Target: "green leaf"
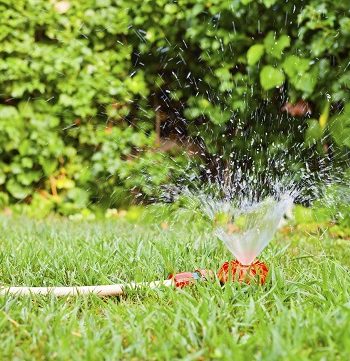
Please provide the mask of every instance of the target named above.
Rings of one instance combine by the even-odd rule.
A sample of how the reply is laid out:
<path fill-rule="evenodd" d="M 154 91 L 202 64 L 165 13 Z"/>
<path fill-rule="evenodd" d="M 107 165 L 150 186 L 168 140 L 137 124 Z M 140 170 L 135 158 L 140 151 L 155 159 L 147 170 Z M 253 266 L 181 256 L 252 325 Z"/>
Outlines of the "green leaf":
<path fill-rule="evenodd" d="M 208 116 L 213 123 L 219 125 L 224 124 L 230 119 L 231 113 L 228 111 L 223 110 L 218 106 L 213 106 L 207 113 Z"/>
<path fill-rule="evenodd" d="M 314 119 L 310 119 L 309 121 L 308 119 L 308 127 L 305 134 L 305 143 L 307 146 L 311 146 L 315 144 L 320 140 L 322 139 L 323 131 L 320 125 L 318 120 Z"/>
<path fill-rule="evenodd" d="M 330 103 L 329 101 L 326 101 L 324 108 L 321 115 L 320 116 L 319 121 L 320 127 L 323 129 L 321 130 L 325 129 L 329 117 Z"/>
<path fill-rule="evenodd" d="M 275 33 L 271 31 L 267 35 L 264 40 L 265 49 L 268 54 L 278 59 L 281 59 L 283 54 L 284 49 L 290 46 L 290 38 L 289 36 L 284 34 L 282 35 L 277 39 L 276 40 L 276 35 Z"/>
<path fill-rule="evenodd" d="M 28 168 L 32 168 L 33 166 L 33 160 L 31 158 L 27 157 L 23 157 L 21 160 L 21 163 L 23 167 Z"/>
<path fill-rule="evenodd" d="M 4 171 L 0 168 L 0 185 L 4 184 L 6 180 L 6 175 Z"/>
<path fill-rule="evenodd" d="M 310 60 L 308 59 L 301 58 L 297 56 L 293 55 L 289 55 L 284 61 L 282 65 L 283 68 L 285 72 L 288 76 L 289 78 L 293 78 L 299 75 L 301 75 L 308 71 L 308 70 L 310 66 Z"/>
<path fill-rule="evenodd" d="M 56 185 L 58 189 L 71 189 L 75 187 L 75 182 L 72 180 L 66 177 L 61 177 L 56 181 Z"/>
<path fill-rule="evenodd" d="M 253 65 L 257 63 L 260 60 L 264 53 L 264 45 L 260 44 L 255 44 L 248 49 L 247 54 L 247 59 L 248 65 Z"/>
<path fill-rule="evenodd" d="M 265 66 L 264 66 L 260 73 L 260 82 L 262 87 L 266 90 L 267 90 L 278 87 L 282 85 L 285 79 L 284 75 L 282 71 L 282 70 L 275 68 L 269 65 Z"/>
<path fill-rule="evenodd" d="M 317 83 L 317 77 L 314 72 L 310 73 L 306 73 L 291 80 L 296 89 L 303 91 L 306 95 L 312 94 L 315 87 Z"/>
<path fill-rule="evenodd" d="M 39 162 L 41 165 L 44 171 L 45 175 L 49 176 L 50 175 L 56 170 L 58 164 L 57 160 L 49 159 L 43 157 L 39 157 Z"/>
<path fill-rule="evenodd" d="M 231 80 L 232 76 L 229 69 L 225 67 L 221 67 L 223 68 L 220 68 L 215 71 L 215 75 L 219 78 L 221 82 L 227 81 Z"/>
<path fill-rule="evenodd" d="M 19 174 L 18 173 L 17 179 L 20 184 L 26 186 L 28 186 L 35 182 L 36 182 L 41 178 L 42 174 L 41 172 L 37 171 L 25 171 Z"/>
<path fill-rule="evenodd" d="M 0 118 L 9 119 L 13 120 L 11 119 L 18 117 L 18 112 L 16 108 L 12 106 L 5 106 L 1 105 L 0 108 Z"/>
<path fill-rule="evenodd" d="M 6 206 L 7 204 L 8 206 L 9 201 L 9 197 L 7 193 L 3 192 L 0 191 L 0 209 Z"/>
<path fill-rule="evenodd" d="M 348 17 L 344 17 L 339 21 L 341 32 L 344 33 L 346 35 L 350 35 L 350 18 Z"/>
<path fill-rule="evenodd" d="M 268 8 L 269 8 L 277 2 L 277 0 L 264 0 L 262 1 L 264 5 Z"/>
<path fill-rule="evenodd" d="M 67 195 L 70 200 L 74 202 L 75 205 L 79 208 L 85 208 L 88 204 L 89 198 L 89 194 L 86 190 L 79 188 L 73 188 L 68 191 Z"/>
<path fill-rule="evenodd" d="M 310 72 L 309 70 L 310 66 L 310 60 L 302 58 L 292 55 L 286 58 L 282 65 L 283 68 L 293 86 L 297 89 L 303 91 L 307 95 L 311 95 L 317 83 L 317 68 L 313 68 Z"/>
<path fill-rule="evenodd" d="M 338 146 L 342 147 L 347 146 L 345 147 L 350 147 L 350 103 L 347 103 L 342 113 L 342 114 L 334 116 L 331 120 L 329 124 L 329 129 L 332 137 Z"/>
<path fill-rule="evenodd" d="M 30 189 L 27 187 L 23 187 L 12 178 L 6 184 L 6 188 L 8 191 L 14 198 L 19 199 L 23 199 L 29 195 Z"/>

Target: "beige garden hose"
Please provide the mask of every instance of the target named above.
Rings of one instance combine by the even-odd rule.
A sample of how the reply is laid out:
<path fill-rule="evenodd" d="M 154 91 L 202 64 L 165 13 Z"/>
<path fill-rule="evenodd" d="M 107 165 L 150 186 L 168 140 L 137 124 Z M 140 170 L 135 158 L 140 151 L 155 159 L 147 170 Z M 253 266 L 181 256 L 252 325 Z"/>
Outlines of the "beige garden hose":
<path fill-rule="evenodd" d="M 147 282 L 142 282 L 138 283 L 134 282 L 124 284 L 104 285 L 86 286 L 55 287 L 57 286 L 49 287 L 30 287 L 26 286 L 12 287 L 0 287 L 0 296 L 11 295 L 23 296 L 28 295 L 52 295 L 60 297 L 61 296 L 76 296 L 90 294 L 94 294 L 101 297 L 110 296 L 117 296 L 125 294 L 125 290 L 145 288 L 153 289 L 161 287 L 161 286 L 181 288 L 194 283 L 199 280 L 206 280 L 213 277 L 213 273 L 208 270 L 198 269 L 193 272 L 185 272 L 169 275 L 168 279 L 159 281 Z"/>
<path fill-rule="evenodd" d="M 162 286 L 169 287 L 174 285 L 173 279 L 169 279 L 162 281 L 156 281 L 149 283 L 144 282 L 138 283 L 133 282 L 128 284 L 101 285 L 91 286 L 82 286 L 60 287 L 30 287 L 26 286 L 18 287 L 0 287 L 0 295 L 2 296 L 11 294 L 12 295 L 22 296 L 27 295 L 43 295 L 66 296 L 74 296 L 90 294 L 95 294 L 100 297 L 109 296 L 114 296 L 123 295 L 127 289 L 135 289 L 145 287 L 152 289 Z"/>

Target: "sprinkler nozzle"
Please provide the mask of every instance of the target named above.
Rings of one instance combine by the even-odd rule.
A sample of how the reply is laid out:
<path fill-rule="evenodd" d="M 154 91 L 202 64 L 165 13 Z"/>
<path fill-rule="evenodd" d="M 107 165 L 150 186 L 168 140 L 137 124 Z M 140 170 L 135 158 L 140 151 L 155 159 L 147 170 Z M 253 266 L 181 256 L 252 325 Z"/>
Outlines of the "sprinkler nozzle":
<path fill-rule="evenodd" d="M 168 279 L 173 281 L 174 286 L 177 288 L 183 288 L 190 285 L 194 284 L 196 281 L 207 280 L 211 279 L 214 275 L 212 271 L 203 269 L 199 269 L 192 272 L 185 272 L 174 274 L 169 274 Z"/>
<path fill-rule="evenodd" d="M 218 277 L 221 283 L 223 284 L 229 281 L 250 284 L 252 282 L 256 282 L 261 285 L 265 283 L 267 276 L 268 272 L 268 268 L 265 263 L 261 262 L 257 260 L 249 265 L 242 265 L 239 261 L 235 260 L 231 260 L 224 263 L 220 268 L 218 272 Z"/>

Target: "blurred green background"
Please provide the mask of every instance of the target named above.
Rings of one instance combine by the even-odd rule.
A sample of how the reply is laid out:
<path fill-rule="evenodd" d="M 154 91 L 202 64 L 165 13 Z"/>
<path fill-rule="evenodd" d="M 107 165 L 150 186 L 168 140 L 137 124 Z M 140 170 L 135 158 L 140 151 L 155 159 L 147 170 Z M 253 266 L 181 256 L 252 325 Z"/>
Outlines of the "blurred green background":
<path fill-rule="evenodd" d="M 55 211 L 67 215 L 91 208 L 96 204 L 105 208 L 124 207 L 129 204 L 149 201 L 160 186 L 176 180 L 190 162 L 208 167 L 217 156 L 225 164 L 234 154 L 235 160 L 264 167 L 271 157 L 286 157 L 289 167 L 299 167 L 303 160 L 325 156 L 335 162 L 347 158 L 350 145 L 350 9 L 348 1 L 216 0 L 88 0 L 84 1 L 72 0 L 0 0 L 0 206 L 31 204 L 34 213 Z"/>

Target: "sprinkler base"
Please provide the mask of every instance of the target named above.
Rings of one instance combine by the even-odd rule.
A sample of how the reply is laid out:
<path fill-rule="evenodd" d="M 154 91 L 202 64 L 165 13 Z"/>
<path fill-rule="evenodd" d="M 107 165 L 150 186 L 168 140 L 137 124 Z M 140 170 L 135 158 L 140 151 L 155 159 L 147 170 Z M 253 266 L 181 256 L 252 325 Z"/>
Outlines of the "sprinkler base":
<path fill-rule="evenodd" d="M 224 263 L 221 267 L 218 272 L 218 277 L 221 283 L 223 284 L 229 281 L 233 282 L 236 281 L 240 283 L 245 283 L 249 284 L 252 283 L 264 284 L 266 280 L 268 272 L 268 268 L 265 263 L 261 262 L 257 260 L 249 265 L 243 265 L 236 260 L 232 260 Z"/>

